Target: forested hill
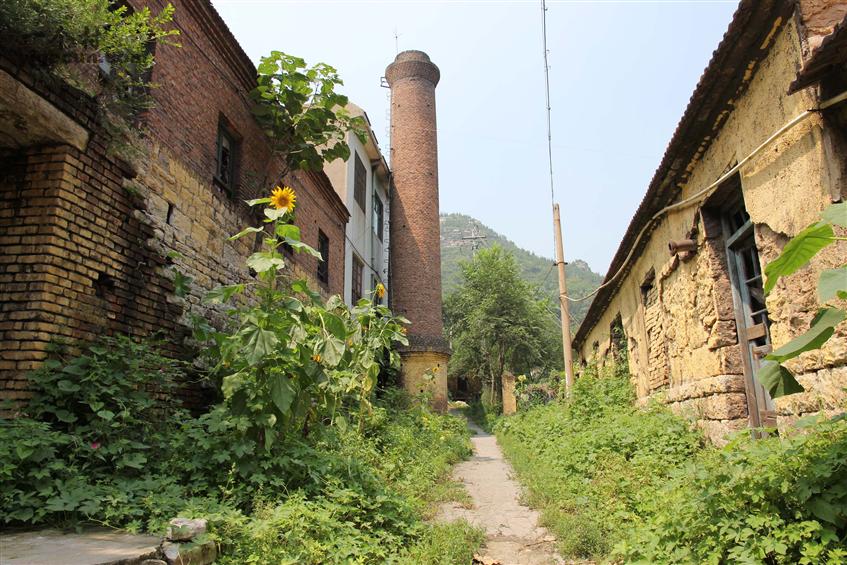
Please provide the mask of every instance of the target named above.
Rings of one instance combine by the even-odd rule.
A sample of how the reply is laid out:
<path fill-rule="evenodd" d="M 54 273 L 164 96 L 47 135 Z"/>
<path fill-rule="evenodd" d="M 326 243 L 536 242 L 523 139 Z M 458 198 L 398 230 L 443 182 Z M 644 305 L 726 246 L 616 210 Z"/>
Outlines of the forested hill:
<path fill-rule="evenodd" d="M 485 240 L 480 240 L 479 245 L 488 247 L 496 243 L 514 255 L 525 279 L 532 284 L 540 285 L 545 294 L 549 296 L 554 306 L 558 306 L 558 282 L 556 270 L 550 270 L 554 260 L 534 254 L 519 247 L 505 237 L 473 218 L 462 214 L 444 214 L 440 216 L 441 238 L 442 290 L 446 297 L 461 281 L 459 262 L 471 258 L 473 253 L 473 241 L 461 238 L 477 235 L 485 236 Z M 586 295 L 601 283 L 603 276 L 591 271 L 587 263 L 581 260 L 570 260 L 566 268 L 569 295 L 578 297 Z M 589 306 L 589 301 L 571 304 L 572 324 L 574 328 L 582 321 Z"/>

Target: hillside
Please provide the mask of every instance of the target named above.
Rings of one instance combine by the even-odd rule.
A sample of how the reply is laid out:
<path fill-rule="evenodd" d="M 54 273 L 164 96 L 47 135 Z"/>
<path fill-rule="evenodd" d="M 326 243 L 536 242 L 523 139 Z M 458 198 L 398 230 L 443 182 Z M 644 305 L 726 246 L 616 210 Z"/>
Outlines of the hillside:
<path fill-rule="evenodd" d="M 520 248 L 504 236 L 489 228 L 474 218 L 461 214 L 445 214 L 440 216 L 441 234 L 442 289 L 446 297 L 461 281 L 460 261 L 471 258 L 473 251 L 473 241 L 461 239 L 473 235 L 486 236 L 485 240 L 480 240 L 479 244 L 487 247 L 496 243 L 513 254 L 526 280 L 540 287 L 544 294 L 550 297 L 552 306 L 558 311 L 558 282 L 556 270 L 551 268 L 553 260 L 535 254 Z M 572 260 L 566 267 L 569 295 L 574 296 L 584 296 L 597 287 L 602 282 L 602 276 L 591 271 L 587 263 L 581 260 Z M 571 304 L 572 327 L 576 327 L 585 317 L 590 301 Z"/>

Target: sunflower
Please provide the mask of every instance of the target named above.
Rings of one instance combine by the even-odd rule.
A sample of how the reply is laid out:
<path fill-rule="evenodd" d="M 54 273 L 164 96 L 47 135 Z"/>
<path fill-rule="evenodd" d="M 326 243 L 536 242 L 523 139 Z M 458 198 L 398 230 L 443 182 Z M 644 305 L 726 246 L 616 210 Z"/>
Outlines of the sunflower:
<path fill-rule="evenodd" d="M 273 190 L 270 198 L 271 200 L 270 205 L 277 209 L 286 209 L 290 212 L 296 207 L 296 194 L 294 190 L 288 186 L 282 187 L 277 186 Z"/>
<path fill-rule="evenodd" d="M 382 283 L 378 283 L 375 289 L 375 293 L 378 299 L 382 299 L 384 296 L 386 291 L 384 286 Z"/>

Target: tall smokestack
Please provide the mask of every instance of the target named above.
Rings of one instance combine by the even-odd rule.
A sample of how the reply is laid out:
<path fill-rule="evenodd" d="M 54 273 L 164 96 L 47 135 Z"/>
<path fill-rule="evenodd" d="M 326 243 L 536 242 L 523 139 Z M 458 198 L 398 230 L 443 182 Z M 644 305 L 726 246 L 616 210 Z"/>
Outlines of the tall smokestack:
<path fill-rule="evenodd" d="M 394 181 L 394 191 L 391 199 L 390 254 L 392 309 L 410 320 L 409 347 L 401 350 L 403 385 L 411 394 L 430 392 L 434 408 L 447 410 L 447 362 L 449 358 L 449 347 L 443 335 L 441 287 L 440 240 L 435 89 L 440 77 L 439 69 L 423 51 L 403 51 L 386 70 L 386 78 L 391 90 L 391 165 Z"/>

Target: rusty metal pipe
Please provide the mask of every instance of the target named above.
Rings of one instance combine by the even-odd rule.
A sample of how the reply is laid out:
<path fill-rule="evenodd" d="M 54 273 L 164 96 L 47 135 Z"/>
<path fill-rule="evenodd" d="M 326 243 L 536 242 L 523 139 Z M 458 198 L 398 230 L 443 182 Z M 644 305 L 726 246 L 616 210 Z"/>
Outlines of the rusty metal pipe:
<path fill-rule="evenodd" d="M 682 252 L 694 252 L 697 248 L 697 241 L 690 239 L 683 239 L 685 240 L 674 241 L 670 241 L 668 244 L 669 251 L 671 255 L 676 255 Z"/>

